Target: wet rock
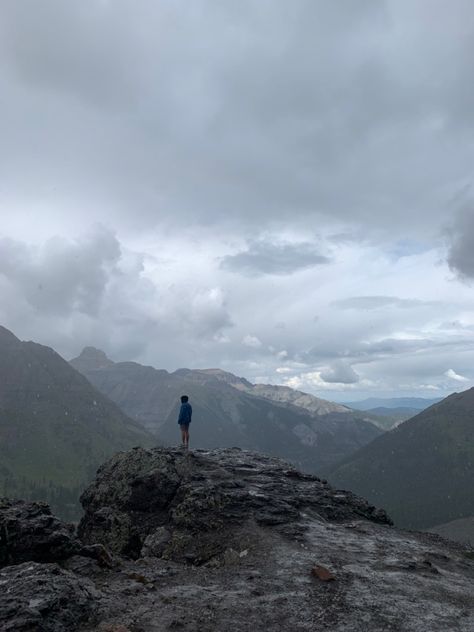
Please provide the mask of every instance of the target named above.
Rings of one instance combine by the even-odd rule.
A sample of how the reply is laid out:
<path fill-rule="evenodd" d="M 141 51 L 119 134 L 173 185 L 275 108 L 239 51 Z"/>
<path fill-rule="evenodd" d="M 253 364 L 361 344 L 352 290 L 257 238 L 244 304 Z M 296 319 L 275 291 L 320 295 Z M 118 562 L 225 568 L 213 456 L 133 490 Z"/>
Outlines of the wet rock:
<path fill-rule="evenodd" d="M 80 530 L 91 538 L 78 554 L 64 559 L 64 549 L 57 547 L 61 565 L 29 562 L 0 569 L 0 629 L 9 632 L 160 632 L 170 629 L 212 632 L 266 630 L 301 630 L 329 629 L 334 632 L 421 632 L 471 632 L 474 628 L 474 606 L 472 600 L 474 565 L 461 547 L 431 534 L 412 533 L 387 527 L 388 517 L 349 492 L 335 491 L 311 475 L 301 475 L 281 461 L 245 451 L 223 450 L 185 454 L 176 450 L 134 450 L 110 460 L 85 495 L 87 512 Z M 95 534 L 106 544 L 112 542 L 129 556 L 111 557 L 112 563 L 102 565 L 96 552 L 105 550 L 92 539 Z M 95 559 L 83 557 L 84 551 L 95 555 Z"/>
<path fill-rule="evenodd" d="M 170 541 L 171 537 L 169 530 L 165 527 L 159 527 L 145 538 L 143 546 L 141 550 L 141 555 L 146 556 L 150 556 L 161 557 Z"/>
<path fill-rule="evenodd" d="M 42 562 L 55 562 L 62 561 L 76 555 L 92 558 L 102 566 L 113 566 L 113 560 L 105 548 L 99 544 L 84 545 L 76 536 L 74 526 L 63 522 L 52 514 L 49 505 L 43 502 L 28 502 L 3 498 L 0 502 L 0 567 L 29 561 Z"/>
<path fill-rule="evenodd" d="M 185 453 L 180 450 L 157 448 L 149 450 L 137 448 L 129 452 L 117 454 L 99 469 L 96 479 L 80 498 L 85 511 L 78 533 L 85 543 L 100 542 L 115 553 L 135 558 L 152 555 L 195 564 L 203 563 L 231 548 L 238 550 L 246 547 L 239 545 L 240 534 L 245 525 L 256 523 L 261 526 L 279 528 L 282 534 L 303 533 L 305 528 L 298 525 L 308 511 L 320 519 L 340 522 L 360 517 L 383 524 L 392 524 L 387 515 L 349 492 L 336 492 L 315 476 L 300 473 L 282 460 L 239 449 L 198 450 L 192 453 Z"/>
<path fill-rule="evenodd" d="M 50 508 L 46 503 L 38 502 L 27 502 L 19 500 L 4 499 L 0 499 L 0 567 L 6 565 L 17 564 L 28 561 L 45 562 L 52 562 L 67 558 L 79 552 L 83 545 L 75 538 L 74 527 L 63 522 L 51 514 Z"/>
<path fill-rule="evenodd" d="M 30 562 L 4 568 L 0 571 L 0 627 L 3 632 L 72 632 L 93 616 L 96 609 L 96 602 L 100 594 L 89 580 L 80 578 L 54 564 L 41 564 Z"/>
<path fill-rule="evenodd" d="M 228 566 L 238 564 L 240 561 L 240 556 L 239 552 L 232 548 L 227 548 L 229 549 L 226 549 L 223 555 L 223 560 L 224 564 Z"/>

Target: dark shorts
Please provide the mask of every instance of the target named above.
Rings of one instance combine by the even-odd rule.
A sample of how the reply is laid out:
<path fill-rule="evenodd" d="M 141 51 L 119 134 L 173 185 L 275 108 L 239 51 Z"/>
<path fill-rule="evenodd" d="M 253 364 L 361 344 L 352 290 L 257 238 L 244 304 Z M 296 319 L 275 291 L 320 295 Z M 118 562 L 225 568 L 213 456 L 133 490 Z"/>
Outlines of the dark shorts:
<path fill-rule="evenodd" d="M 180 423 L 180 427 L 181 431 L 188 431 L 189 429 L 189 422 L 188 424 Z"/>

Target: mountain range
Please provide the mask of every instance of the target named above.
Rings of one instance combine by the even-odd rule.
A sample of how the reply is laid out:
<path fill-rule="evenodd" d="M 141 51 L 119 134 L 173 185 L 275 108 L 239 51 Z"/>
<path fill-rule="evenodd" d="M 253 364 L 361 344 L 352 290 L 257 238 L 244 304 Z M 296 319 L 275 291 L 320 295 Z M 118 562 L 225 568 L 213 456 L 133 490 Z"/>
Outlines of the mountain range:
<path fill-rule="evenodd" d="M 356 410 L 364 411 L 369 415 L 377 420 L 376 423 L 385 430 L 389 430 L 414 416 L 423 410 L 434 404 L 439 402 L 442 398 L 431 399 L 415 397 L 383 398 L 378 398 L 372 397 L 363 400 L 345 403 L 345 405 Z"/>
<path fill-rule="evenodd" d="M 399 526 L 420 529 L 474 516 L 474 473 L 474 389 L 449 396 L 386 433 L 374 424 L 372 415 L 283 386 L 257 384 L 219 369 L 180 369 L 172 373 L 133 362 L 113 362 L 102 351 L 89 347 L 69 364 L 52 349 L 33 342 L 22 342 L 6 329 L 0 326 L 0 494 L 49 501 L 55 510 L 68 519 L 76 517 L 78 492 L 89 482 L 102 461 L 115 452 L 139 445 L 146 447 L 157 444 L 174 445 L 179 442 L 177 419 L 180 395 L 188 394 L 194 409 L 191 436 L 192 448 L 240 447 L 286 458 L 308 472 L 326 474 L 335 485 L 355 491 L 388 510 Z"/>
<path fill-rule="evenodd" d="M 362 400 L 351 402 L 346 402 L 344 405 L 354 409 L 367 411 L 377 408 L 395 409 L 402 408 L 407 408 L 418 411 L 421 411 L 431 406 L 436 403 L 440 402 L 442 398 L 432 398 L 432 399 L 417 397 L 378 398 L 373 397 Z"/>
<path fill-rule="evenodd" d="M 329 473 L 329 478 L 334 485 L 354 491 L 385 508 L 390 514 L 397 525 L 409 528 L 422 529 L 474 515 L 474 387 L 466 391 L 450 395 L 362 448 Z"/>
<path fill-rule="evenodd" d="M 101 351 L 87 346 L 79 356 L 71 361 L 72 366 L 83 373 L 96 388 L 115 402 L 128 416 L 141 423 L 163 443 L 174 445 L 178 440 L 177 420 L 180 394 L 188 395 L 194 411 L 191 427 L 191 446 L 201 448 L 239 446 L 286 458 L 305 470 L 315 472 L 342 459 L 381 434 L 381 429 L 375 426 L 365 413 L 355 412 L 342 405 L 334 403 L 285 387 L 266 385 L 254 385 L 245 379 L 219 369 L 194 370 L 180 369 L 172 373 L 131 362 L 113 362 Z"/>

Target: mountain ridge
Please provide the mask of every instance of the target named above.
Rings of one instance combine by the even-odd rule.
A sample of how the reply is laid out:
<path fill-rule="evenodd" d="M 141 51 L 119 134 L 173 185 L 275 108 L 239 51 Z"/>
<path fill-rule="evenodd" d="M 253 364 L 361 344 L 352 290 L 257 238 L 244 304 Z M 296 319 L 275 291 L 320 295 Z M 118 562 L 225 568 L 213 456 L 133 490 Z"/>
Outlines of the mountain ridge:
<path fill-rule="evenodd" d="M 380 407 L 383 408 L 406 408 L 415 409 L 421 411 L 436 403 L 438 403 L 444 398 L 432 398 L 410 397 L 380 398 L 371 397 L 363 400 L 351 402 L 346 402 L 345 405 L 351 408 L 359 410 L 369 410 Z"/>
<path fill-rule="evenodd" d="M 87 369 L 82 355 L 70 361 L 73 366 L 81 367 L 84 374 L 92 383 L 120 406 L 128 415 L 142 423 L 167 445 L 176 443 L 177 432 L 176 423 L 180 395 L 187 394 L 193 407 L 195 421 L 191 427 L 191 445 L 202 448 L 231 446 L 235 445 L 248 449 L 255 449 L 288 459 L 301 467 L 315 471 L 319 467 L 336 461 L 381 433 L 380 429 L 367 420 L 365 413 L 353 413 L 344 407 L 307 395 L 314 409 L 325 405 L 326 410 L 314 415 L 308 407 L 294 405 L 294 401 L 275 401 L 274 396 L 261 396 L 261 385 L 252 385 L 249 381 L 219 369 L 179 369 L 173 373 L 133 363 L 118 362 L 98 369 L 93 362 Z M 295 398 L 301 398 L 302 394 L 295 391 Z M 286 395 L 291 390 L 284 387 Z"/>
<path fill-rule="evenodd" d="M 327 472 L 330 479 L 335 485 L 346 487 L 383 506 L 390 512 L 397 525 L 409 528 L 427 528 L 454 520 L 474 515 L 474 498 L 472 494 L 474 487 L 474 387 L 460 393 L 454 393 L 374 440 Z"/>

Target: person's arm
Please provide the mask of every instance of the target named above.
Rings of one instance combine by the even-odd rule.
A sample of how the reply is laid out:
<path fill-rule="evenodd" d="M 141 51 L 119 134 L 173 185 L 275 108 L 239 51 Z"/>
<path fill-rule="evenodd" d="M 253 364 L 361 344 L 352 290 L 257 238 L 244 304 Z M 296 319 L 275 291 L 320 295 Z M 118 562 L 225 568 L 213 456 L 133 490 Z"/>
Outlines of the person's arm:
<path fill-rule="evenodd" d="M 182 422 L 184 419 L 185 415 L 184 411 L 184 407 L 182 403 L 180 409 L 179 413 L 178 422 L 178 423 Z"/>

